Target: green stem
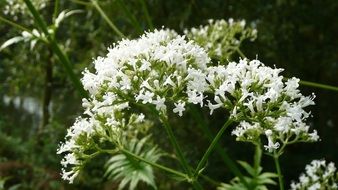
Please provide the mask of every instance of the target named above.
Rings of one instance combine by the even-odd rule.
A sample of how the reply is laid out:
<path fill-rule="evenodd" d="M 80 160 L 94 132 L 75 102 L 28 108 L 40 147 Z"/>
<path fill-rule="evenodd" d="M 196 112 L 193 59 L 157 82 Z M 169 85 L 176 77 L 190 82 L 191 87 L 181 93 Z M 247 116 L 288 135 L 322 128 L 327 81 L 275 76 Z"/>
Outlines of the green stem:
<path fill-rule="evenodd" d="M 108 24 L 117 35 L 121 38 L 125 38 L 125 36 L 113 23 L 101 8 L 97 2 L 96 0 L 91 0 L 91 1 L 93 5 L 97 10 L 103 18 Z"/>
<path fill-rule="evenodd" d="M 219 131 L 215 137 L 212 141 L 208 148 L 204 154 L 202 158 L 199 162 L 197 168 L 196 168 L 193 176 L 197 179 L 200 171 L 204 166 L 207 161 L 208 158 L 218 142 L 220 138 L 226 129 L 233 121 L 234 120 L 230 119 L 225 122 L 225 123 Z"/>
<path fill-rule="evenodd" d="M 257 176 L 258 174 L 259 168 L 261 163 L 262 151 L 260 144 L 261 143 L 259 143 L 255 145 L 255 149 L 254 160 L 254 168 L 256 172 Z"/>
<path fill-rule="evenodd" d="M 90 7 L 93 5 L 90 3 L 79 0 L 71 0 L 72 2 L 82 5 Z"/>
<path fill-rule="evenodd" d="M 301 79 L 299 83 L 301 84 L 301 85 L 313 87 L 322 89 L 335 91 L 338 92 L 338 87 L 325 84 L 324 84 L 313 82 L 302 80 Z"/>
<path fill-rule="evenodd" d="M 80 81 L 73 71 L 72 69 L 71 62 L 70 62 L 68 57 L 67 56 L 61 49 L 53 37 L 49 34 L 48 29 L 46 24 L 36 9 L 33 5 L 30 0 L 24 0 L 24 1 L 34 18 L 34 20 L 38 26 L 46 36 L 50 46 L 55 54 L 56 54 L 65 70 L 68 75 L 73 83 L 75 87 L 78 91 L 81 97 L 85 98 L 89 97 L 86 91 L 84 90 L 82 85 Z"/>
<path fill-rule="evenodd" d="M 142 34 L 143 32 L 143 30 L 141 26 L 133 14 L 132 14 L 124 3 L 123 0 L 117 0 L 118 5 L 120 6 L 130 20 L 133 25 L 137 30 L 139 34 Z"/>
<path fill-rule="evenodd" d="M 216 149 L 217 153 L 221 156 L 222 160 L 224 163 L 234 175 L 238 177 L 241 182 L 248 188 L 249 188 L 249 185 L 244 178 L 243 175 L 237 165 L 230 157 L 227 153 L 225 149 L 224 149 L 218 144 L 216 144 Z M 203 119 L 202 120 L 202 116 L 199 112 L 195 107 L 191 107 L 192 109 L 191 113 L 196 120 L 197 121 L 197 125 L 203 132 L 207 137 L 210 142 L 212 141 L 214 136 Z"/>
<path fill-rule="evenodd" d="M 27 28 L 16 23 L 1 16 L 0 17 L 0 21 L 2 21 L 14 27 L 15 28 L 16 28 L 22 31 L 26 31 L 30 33 L 32 33 L 30 32 L 32 31 Z"/>
<path fill-rule="evenodd" d="M 201 178 L 202 178 L 206 181 L 210 183 L 212 185 L 216 187 L 220 186 L 220 182 L 217 181 L 213 179 L 206 175 L 200 174 Z"/>
<path fill-rule="evenodd" d="M 141 4 L 142 4 L 142 8 L 146 18 L 148 25 L 150 29 L 151 30 L 153 30 L 154 29 L 153 24 L 149 15 L 149 13 L 145 2 L 143 1 L 145 0 L 140 0 Z"/>
<path fill-rule="evenodd" d="M 55 0 L 54 2 L 54 6 L 53 17 L 52 16 L 53 22 L 55 22 L 55 20 L 57 17 L 58 12 L 59 8 L 59 0 Z"/>
<path fill-rule="evenodd" d="M 246 57 L 242 51 L 237 47 L 235 49 L 240 56 L 244 59 L 246 58 Z"/>
<path fill-rule="evenodd" d="M 189 166 L 183 153 L 175 137 L 171 127 L 165 115 L 159 114 L 161 122 L 162 122 L 169 137 L 169 139 L 175 150 L 182 166 L 188 176 L 188 182 L 191 183 L 196 190 L 203 190 L 203 188 L 199 183 L 198 181 L 191 178 L 192 177 L 192 173 L 189 168 Z"/>
<path fill-rule="evenodd" d="M 279 183 L 280 190 L 284 190 L 284 185 L 283 178 L 281 170 L 279 161 L 279 157 L 278 154 L 274 153 L 273 157 L 274 159 L 276 170 L 278 175 Z"/>
<path fill-rule="evenodd" d="M 169 139 L 175 150 L 182 166 L 185 171 L 188 175 L 189 176 L 191 176 L 191 172 L 189 168 L 189 166 L 183 153 L 175 137 L 171 127 L 165 115 L 159 114 L 160 115 L 160 119 L 163 124 L 167 134 L 168 134 Z"/>
<path fill-rule="evenodd" d="M 186 179 L 190 178 L 185 174 L 175 170 L 159 164 L 151 162 L 133 153 L 129 151 L 124 149 L 120 149 L 121 152 L 125 154 L 135 158 L 148 164 L 162 170 L 175 175 L 179 177 L 181 177 L 185 179 Z"/>

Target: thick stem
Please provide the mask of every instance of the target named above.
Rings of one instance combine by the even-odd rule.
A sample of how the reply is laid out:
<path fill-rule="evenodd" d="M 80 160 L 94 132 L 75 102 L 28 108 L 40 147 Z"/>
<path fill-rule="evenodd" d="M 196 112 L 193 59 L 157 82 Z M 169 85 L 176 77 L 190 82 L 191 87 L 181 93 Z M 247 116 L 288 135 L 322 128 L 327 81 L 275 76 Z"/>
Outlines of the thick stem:
<path fill-rule="evenodd" d="M 279 159 L 279 155 L 275 153 L 274 153 L 273 157 L 274 159 L 276 170 L 278 175 L 279 183 L 280 190 L 284 190 L 284 186 L 283 177 L 280 166 Z"/>
<path fill-rule="evenodd" d="M 211 153 L 214 149 L 220 138 L 226 129 L 233 121 L 234 120 L 230 119 L 226 121 L 226 122 L 219 131 L 215 137 L 212 141 L 208 148 L 204 154 L 201 160 L 200 160 L 196 169 L 193 176 L 197 179 L 200 171 L 204 166 L 207 161 L 207 160 Z"/>

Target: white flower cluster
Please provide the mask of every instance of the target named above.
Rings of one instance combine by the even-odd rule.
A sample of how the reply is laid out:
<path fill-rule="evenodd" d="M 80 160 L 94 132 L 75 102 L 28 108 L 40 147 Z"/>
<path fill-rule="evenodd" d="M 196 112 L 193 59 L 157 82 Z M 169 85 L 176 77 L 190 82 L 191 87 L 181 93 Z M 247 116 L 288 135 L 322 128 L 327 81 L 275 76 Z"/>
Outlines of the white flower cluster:
<path fill-rule="evenodd" d="M 313 101 L 314 95 L 306 97 L 301 94 L 298 89 L 298 85 L 299 79 L 292 78 L 283 83 L 283 77 L 279 75 L 282 69 L 275 69 L 266 66 L 258 60 L 240 60 L 239 63 L 233 62 L 229 63 L 226 67 L 222 66 L 210 67 L 208 69 L 207 80 L 210 84 L 210 88 L 214 96 L 214 101 L 208 103 L 211 113 L 218 108 L 223 107 L 230 111 L 231 116 L 240 123 L 231 133 L 236 136 L 239 141 L 260 142 L 260 136 L 265 135 L 268 141 L 265 148 L 270 152 L 279 148 L 280 144 L 284 145 L 300 141 L 317 141 L 319 138 L 316 131 L 310 133 L 309 128 L 304 121 L 311 115 L 302 108 L 315 104 Z"/>
<path fill-rule="evenodd" d="M 323 160 L 313 160 L 310 165 L 306 165 L 305 170 L 306 170 L 305 174 L 303 173 L 300 175 L 298 183 L 294 182 L 292 182 L 291 186 L 291 190 L 320 190 L 324 189 L 331 190 L 337 190 L 338 188 L 338 174 L 335 166 L 333 162 L 330 162 L 328 165 L 325 160 L 321 159 Z"/>
<path fill-rule="evenodd" d="M 98 57 L 94 62 L 96 72 L 84 71 L 82 81 L 84 87 L 90 94 L 90 98 L 83 100 L 84 113 L 87 118 L 78 118 L 74 125 L 68 130 L 65 143 L 60 146 L 58 154 L 67 153 L 62 162 L 63 168 L 63 178 L 72 182 L 82 168 L 83 162 L 97 152 L 99 142 L 108 141 L 118 146 L 121 144 L 121 136 L 141 127 L 146 124 L 143 113 L 151 111 L 166 117 L 169 110 L 182 117 L 188 103 L 208 107 L 211 115 L 217 108 L 224 108 L 230 111 L 231 118 L 240 124 L 232 132 L 239 140 L 255 142 L 263 135 L 267 136 L 268 143 L 266 147 L 269 151 L 277 149 L 281 143 L 318 140 L 317 132 L 310 133 L 305 121 L 309 114 L 302 109 L 307 106 L 314 104 L 311 97 L 305 97 L 298 92 L 298 79 L 293 78 L 284 83 L 280 75 L 281 69 L 274 69 L 265 66 L 257 60 L 240 60 L 239 63 L 232 62 L 225 66 L 208 66 L 211 61 L 204 49 L 172 31 L 163 29 L 148 33 L 135 40 L 123 40 L 112 47 L 106 57 Z M 70 172 L 65 170 L 71 168 Z"/>
<path fill-rule="evenodd" d="M 145 118 L 143 114 L 135 114 L 130 117 L 128 122 L 128 117 L 127 112 L 133 112 L 137 105 L 149 104 L 154 106 L 156 110 L 162 114 L 167 113 L 167 101 L 174 102 L 173 112 L 181 116 L 185 108 L 185 102 L 187 98 L 183 95 L 186 85 L 191 75 L 198 75 L 199 70 L 206 70 L 209 59 L 205 51 L 200 47 L 191 42 L 186 41 L 183 36 L 178 36 L 175 32 L 168 30 L 161 30 L 150 33 L 148 33 L 135 40 L 123 40 L 110 49 L 107 56 L 97 58 L 94 62 L 96 72 L 92 73 L 85 69 L 82 81 L 85 89 L 89 91 L 91 97 L 89 100 L 83 99 L 84 114 L 90 118 L 78 118 L 74 125 L 69 129 L 66 138 L 66 142 L 61 145 L 57 153 L 67 153 L 61 163 L 64 168 L 71 167 L 71 171 L 62 170 L 63 179 L 73 182 L 81 168 L 83 160 L 91 156 L 85 154 L 90 151 L 94 152 L 93 147 L 97 146 L 93 136 L 97 136 L 114 144 L 119 144 L 123 131 L 129 128 L 139 128 Z M 195 91 L 190 89 L 189 93 L 195 93 L 196 96 L 201 96 Z M 199 100 L 191 99 L 191 101 L 202 103 L 203 98 Z M 193 85 L 197 85 L 192 81 L 189 82 Z"/>
<path fill-rule="evenodd" d="M 4 9 L 3 8 L 3 13 L 6 15 L 11 16 L 16 20 L 18 19 L 18 15 L 28 15 L 29 13 L 29 12 L 26 5 L 25 4 L 22 0 L 4 0 L 6 1 Z M 39 10 L 44 8 L 47 6 L 48 2 L 48 0 L 31 0 L 33 6 Z"/>
<path fill-rule="evenodd" d="M 189 39 L 194 40 L 198 44 L 207 50 L 209 56 L 214 59 L 225 61 L 232 55 L 241 44 L 244 40 L 248 39 L 252 41 L 256 39 L 257 35 L 257 30 L 251 27 L 246 27 L 246 20 L 235 21 L 231 17 L 228 21 L 222 20 L 215 20 L 210 19 L 208 25 L 203 26 L 199 26 L 199 28 L 193 28 L 189 30 L 185 30 L 185 33 Z"/>

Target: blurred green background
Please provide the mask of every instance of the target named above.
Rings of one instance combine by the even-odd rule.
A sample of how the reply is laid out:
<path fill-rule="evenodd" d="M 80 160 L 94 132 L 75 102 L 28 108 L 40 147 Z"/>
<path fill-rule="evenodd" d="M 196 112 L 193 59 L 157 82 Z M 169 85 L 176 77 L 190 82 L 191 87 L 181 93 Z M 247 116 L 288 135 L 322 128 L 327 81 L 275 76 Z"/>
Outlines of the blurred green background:
<path fill-rule="evenodd" d="M 182 33 L 184 29 L 206 24 L 208 19 L 245 19 L 248 25 L 256 26 L 259 37 L 253 42 L 247 41 L 240 47 L 247 57 L 253 59 L 257 57 L 267 65 L 284 68 L 284 76 L 294 76 L 304 80 L 338 86 L 338 0 L 332 0 L 249 0 L 187 0 L 183 1 L 175 0 L 162 1 L 158 0 L 103 0 L 98 3 L 121 32 L 132 39 L 151 28 L 150 21 L 155 28 L 167 27 Z M 32 50 L 29 43 L 18 43 L 0 52 L 0 180 L 9 175 L 5 188 L 30 189 L 113 189 L 117 185 L 103 178 L 100 164 L 89 166 L 86 173 L 73 185 L 68 185 L 59 178 L 61 155 L 55 155 L 59 142 L 63 139 L 67 129 L 81 112 L 81 99 L 53 53 L 44 43 L 37 43 Z M 84 67 L 92 67 L 92 58 L 106 54 L 106 48 L 120 39 L 109 26 L 89 1 L 84 3 L 74 0 L 60 0 L 60 10 L 80 9 L 84 11 L 68 18 L 62 23 L 56 35 L 56 39 L 69 56 L 75 72 L 80 78 Z M 338 92 L 316 88 L 301 86 L 302 93 L 308 95 L 313 92 L 316 94 L 316 105 L 311 107 L 313 116 L 308 122 L 318 131 L 322 141 L 314 144 L 299 144 L 290 146 L 280 160 L 287 185 L 293 179 L 297 179 L 306 164 L 315 159 L 325 158 L 338 164 Z M 204 150 L 208 144 L 203 135 L 192 123 L 185 129 L 177 129 L 177 133 L 185 149 L 198 156 L 197 150 Z M 222 140 L 223 145 L 233 159 L 237 159 L 251 161 L 252 146 L 236 142 L 234 137 L 227 135 Z M 214 154 L 208 165 L 207 174 L 220 181 L 228 182 L 233 176 Z M 10 38 L 21 34 L 21 32 L 0 21 L 0 45 Z M 6 15 L 2 11 L 1 16 L 21 24 L 31 29 L 35 28 L 30 14 L 19 14 L 16 18 Z M 174 187 L 181 189 L 188 189 L 161 175 L 158 182 L 160 189 L 170 189 Z M 45 19 L 50 23 L 54 7 L 54 1 L 47 1 L 46 7 L 40 10 Z M 264 168 L 268 171 L 274 171 L 273 162 L 269 157 L 263 157 Z M 216 132 L 224 119 L 220 114 L 210 127 Z M 6 1 L 0 1 L 0 11 L 5 9 Z M 149 11 L 149 18 L 144 9 Z M 148 189 L 147 185 L 141 188 Z M 189 134 L 194 130 L 194 135 Z"/>

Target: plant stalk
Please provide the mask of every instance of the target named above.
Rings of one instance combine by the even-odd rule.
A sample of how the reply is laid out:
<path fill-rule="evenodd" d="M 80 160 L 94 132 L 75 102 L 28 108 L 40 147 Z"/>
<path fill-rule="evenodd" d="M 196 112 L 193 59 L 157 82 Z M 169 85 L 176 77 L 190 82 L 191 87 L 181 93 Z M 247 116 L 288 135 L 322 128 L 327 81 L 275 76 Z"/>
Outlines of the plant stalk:
<path fill-rule="evenodd" d="M 220 138 L 224 132 L 227 128 L 233 121 L 232 119 L 228 119 L 219 131 L 215 137 L 212 141 L 208 148 L 204 154 L 202 158 L 199 162 L 197 168 L 196 168 L 193 176 L 197 179 L 200 171 L 204 166 L 207 161 L 207 160 L 211 153 L 214 149 Z"/>
<path fill-rule="evenodd" d="M 135 158 L 148 164 L 162 170 L 175 175 L 179 177 L 181 177 L 186 179 L 190 178 L 185 174 L 175 170 L 159 164 L 151 162 L 133 153 L 129 151 L 124 149 L 120 149 L 121 152 L 125 154 Z"/>
<path fill-rule="evenodd" d="M 275 153 L 274 154 L 273 156 L 274 160 L 276 169 L 278 176 L 280 190 L 284 190 L 284 185 L 283 178 L 280 166 L 279 159 L 279 155 Z"/>
<path fill-rule="evenodd" d="M 149 15 L 149 12 L 147 8 L 146 4 L 144 0 L 140 0 L 141 4 L 142 4 L 142 8 L 146 18 L 148 25 L 150 30 L 153 30 L 154 29 L 152 21 Z"/>
<path fill-rule="evenodd" d="M 255 149 L 254 160 L 254 168 L 257 174 L 258 174 L 258 171 L 261 163 L 262 151 L 260 144 L 261 143 L 259 143 L 255 145 Z"/>
<path fill-rule="evenodd" d="M 222 160 L 224 163 L 234 175 L 238 177 L 241 182 L 249 189 L 249 185 L 244 178 L 243 175 L 237 165 L 230 157 L 227 153 L 225 149 L 224 149 L 218 144 L 216 144 L 216 152 L 221 156 Z M 214 136 L 203 119 L 201 119 L 202 117 L 198 110 L 193 107 L 191 107 L 192 109 L 191 113 L 196 120 L 197 122 L 197 126 L 201 128 L 204 134 L 205 134 L 209 141 L 210 142 L 212 141 Z"/>
<path fill-rule="evenodd" d="M 91 1 L 93 5 L 100 14 L 102 17 L 108 24 L 117 35 L 121 38 L 125 38 L 125 36 L 113 23 L 105 13 L 99 5 L 96 0 L 91 0 Z"/>
<path fill-rule="evenodd" d="M 160 115 L 160 119 L 163 124 L 167 134 L 168 134 L 169 139 L 175 150 L 183 168 L 188 175 L 189 176 L 191 176 L 191 172 L 189 168 L 189 166 L 183 153 L 175 137 L 171 127 L 166 117 L 161 114 Z"/>
<path fill-rule="evenodd" d="M 338 87 L 330 85 L 318 83 L 309 81 L 301 80 L 299 82 L 301 85 L 308 86 L 312 87 L 317 88 L 328 90 L 334 91 L 338 92 Z"/>
<path fill-rule="evenodd" d="M 49 44 L 54 53 L 56 54 L 63 67 L 70 78 L 81 97 L 86 98 L 90 97 L 86 91 L 85 91 L 80 81 L 72 69 L 72 65 L 67 56 L 61 49 L 53 37 L 49 34 L 48 30 L 47 25 L 44 21 L 39 13 L 33 5 L 30 0 L 24 0 L 25 3 L 34 18 L 34 20 L 38 26 L 40 28 L 47 38 Z"/>
<path fill-rule="evenodd" d="M 30 33 L 31 33 L 31 29 L 30 31 L 29 29 L 14 22 L 5 18 L 0 15 L 0 21 L 2 21 L 7 24 L 22 31 L 26 31 Z"/>

